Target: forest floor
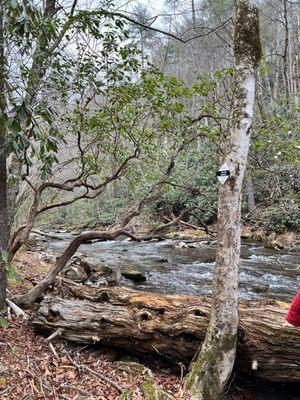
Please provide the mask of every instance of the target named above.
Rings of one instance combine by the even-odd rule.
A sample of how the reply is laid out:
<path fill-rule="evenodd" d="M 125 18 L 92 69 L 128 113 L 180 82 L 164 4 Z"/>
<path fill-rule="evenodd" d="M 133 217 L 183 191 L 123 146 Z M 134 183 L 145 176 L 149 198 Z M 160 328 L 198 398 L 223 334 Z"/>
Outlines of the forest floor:
<path fill-rule="evenodd" d="M 61 341 L 54 341 L 51 345 L 41 336 L 35 333 L 30 322 L 14 319 L 9 321 L 9 328 L 0 332 L 0 399 L 20 400 L 31 399 L 97 399 L 101 400 L 127 398 L 124 393 L 120 398 L 121 391 L 128 394 L 128 399 L 144 399 L 142 384 L 147 378 L 147 368 L 143 371 L 141 370 L 136 376 L 129 372 L 124 371 L 122 366 L 124 363 L 109 361 L 109 357 L 113 357 L 114 353 L 103 354 L 101 348 L 97 351 L 94 347 L 77 346 Z M 157 385 L 177 399 L 188 399 L 184 394 L 180 377 L 161 373 L 153 372 L 154 380 Z M 93 372 L 86 371 L 85 367 L 89 368 Z"/>
<path fill-rule="evenodd" d="M 124 366 L 132 366 L 124 361 L 113 361 L 109 359 L 116 355 L 113 351 L 105 353 L 92 347 L 74 345 L 61 341 L 54 341 L 51 346 L 44 337 L 36 334 L 33 330 L 30 320 L 24 321 L 14 318 L 9 321 L 9 328 L 0 331 L 0 400 L 29 400 L 85 399 L 110 400 L 124 399 L 137 400 L 147 399 L 143 391 L 143 384 L 147 379 L 147 367 L 137 373 L 124 370 Z M 188 400 L 188 396 L 184 391 L 181 377 L 167 370 L 157 369 L 152 369 L 155 385 L 176 398 Z M 253 400 L 251 392 L 232 386 L 230 399 L 241 400 Z M 122 388 L 123 395 L 116 387 Z M 85 367 L 89 368 L 92 372 L 87 371 Z"/>
<path fill-rule="evenodd" d="M 34 331 L 31 322 L 34 310 L 30 310 L 28 320 L 22 320 L 12 315 L 7 317 L 9 326 L 5 329 L 0 329 L 0 400 L 83 399 L 113 400 L 118 399 L 129 400 L 151 400 L 145 393 L 145 383 L 149 377 L 147 368 L 151 368 L 155 385 L 172 396 L 176 399 L 186 400 L 190 399 L 183 387 L 182 371 L 178 367 L 178 374 L 172 369 L 156 361 L 149 364 L 137 372 L 133 369 L 124 368 L 124 363 L 128 358 L 128 354 L 121 354 L 115 350 L 99 348 L 92 346 L 82 346 L 71 344 L 61 340 L 48 341 Z M 9 286 L 9 297 L 25 291 L 39 280 L 49 268 L 49 264 L 40 260 L 38 252 L 22 250 L 18 255 L 14 266 L 20 278 L 19 282 Z M 257 399 L 248 381 L 243 385 L 233 381 L 225 398 L 233 400 L 252 400 Z M 135 358 L 131 358 L 135 362 L 139 361 Z"/>

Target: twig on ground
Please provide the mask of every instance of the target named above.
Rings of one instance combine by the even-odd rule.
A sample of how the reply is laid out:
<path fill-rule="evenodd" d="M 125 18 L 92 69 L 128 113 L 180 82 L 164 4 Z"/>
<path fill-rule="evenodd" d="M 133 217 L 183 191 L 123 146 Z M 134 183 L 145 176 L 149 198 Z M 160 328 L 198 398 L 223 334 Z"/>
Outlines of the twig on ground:
<path fill-rule="evenodd" d="M 66 387 L 70 389 L 74 390 L 85 396 L 87 396 L 92 399 L 95 399 L 95 397 L 90 393 L 82 389 L 72 385 L 66 384 L 61 385 L 62 388 L 66 388 Z"/>
<path fill-rule="evenodd" d="M 63 332 L 63 330 L 61 329 L 57 329 L 56 331 L 47 338 L 44 340 L 49 341 L 50 341 L 56 337 L 61 335 Z"/>
<path fill-rule="evenodd" d="M 98 377 L 105 382 L 109 384 L 113 387 L 120 393 L 124 393 L 124 390 L 117 384 L 110 379 L 103 375 L 98 372 L 97 372 L 86 366 L 81 364 L 80 365 L 75 362 L 71 357 L 69 354 L 67 355 L 71 363 L 79 370 L 81 369 L 91 373 L 92 374 Z"/>
<path fill-rule="evenodd" d="M 60 361 L 60 359 L 57 352 L 56 351 L 52 343 L 50 341 L 49 346 L 55 358 L 59 361 Z"/>

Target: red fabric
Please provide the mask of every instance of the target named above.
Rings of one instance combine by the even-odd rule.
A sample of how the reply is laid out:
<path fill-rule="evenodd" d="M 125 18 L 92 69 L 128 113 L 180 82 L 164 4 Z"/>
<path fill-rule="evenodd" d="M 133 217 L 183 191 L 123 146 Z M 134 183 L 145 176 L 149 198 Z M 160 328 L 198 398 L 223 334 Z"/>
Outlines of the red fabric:
<path fill-rule="evenodd" d="M 286 321 L 291 324 L 297 327 L 300 327 L 300 290 L 294 298 L 290 306 L 290 308 L 286 316 Z"/>

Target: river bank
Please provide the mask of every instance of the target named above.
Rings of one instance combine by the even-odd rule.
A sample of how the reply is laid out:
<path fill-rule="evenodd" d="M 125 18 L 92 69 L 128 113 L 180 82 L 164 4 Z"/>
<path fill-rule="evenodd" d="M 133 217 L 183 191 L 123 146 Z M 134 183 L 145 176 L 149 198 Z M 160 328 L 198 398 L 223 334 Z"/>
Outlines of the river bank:
<path fill-rule="evenodd" d="M 184 291 L 209 292 L 215 252 L 215 237 L 203 237 L 196 239 L 186 232 L 179 232 L 179 237 L 163 241 L 147 243 L 137 243 L 126 240 L 121 240 L 114 242 L 99 242 L 87 244 L 79 249 L 79 256 L 85 258 L 91 256 L 102 262 L 110 265 L 112 269 L 121 265 L 132 264 L 137 268 L 142 269 L 146 276 L 146 281 L 138 284 L 124 278 L 123 283 L 147 290 L 158 290 L 176 293 L 179 288 Z M 243 293 L 253 298 L 266 297 L 272 297 L 289 301 L 299 284 L 298 274 L 299 254 L 295 245 L 283 250 L 266 249 L 261 242 L 254 242 L 248 239 L 244 239 L 242 251 L 241 279 L 247 284 L 241 289 Z M 23 292 L 37 282 L 49 269 L 56 256 L 58 256 L 75 233 L 54 232 L 53 238 L 35 239 L 35 245 L 28 246 L 28 250 L 20 252 L 15 263 L 17 271 L 22 280 L 16 285 L 10 287 L 11 294 Z M 232 383 L 228 399 L 241 400 L 280 400 L 299 399 L 296 386 L 274 385 L 267 385 L 260 382 L 251 382 L 238 376 Z M 8 342 L 14 347 L 10 337 L 21 337 L 23 329 L 28 329 L 32 342 L 36 340 L 29 320 L 21 326 L 13 318 L 10 324 L 12 331 L 6 331 L 0 342 Z M 51 372 L 53 380 L 49 378 L 51 385 L 55 388 L 57 381 L 61 380 L 62 385 L 73 385 L 68 377 L 60 378 L 64 363 L 56 365 L 51 360 Z M 110 370 L 114 377 L 120 374 L 109 359 L 110 349 L 100 362 L 100 370 Z M 166 382 L 171 382 L 182 397 L 182 385 L 180 376 L 169 370 L 167 374 Z M 169 390 L 168 383 L 163 383 L 163 366 L 156 364 L 158 380 L 165 390 Z M 96 349 L 89 348 L 81 351 L 82 355 L 81 363 L 86 361 Z M 136 381 L 134 400 L 145 398 L 140 389 L 140 381 Z M 250 281 L 253 287 L 259 287 L 258 283 L 269 286 L 262 286 L 267 290 L 258 292 L 249 289 Z M 13 372 L 13 378 L 8 385 L 14 388 L 18 387 L 17 374 Z M 53 354 L 49 346 L 45 345 L 47 349 L 47 357 L 52 359 Z M 120 398 L 116 393 L 109 391 L 109 399 Z M 78 391 L 74 390 L 68 393 L 69 396 L 78 396 Z M 32 378 L 29 373 L 27 384 L 27 390 L 30 386 Z M 64 352 L 62 344 L 58 342 L 55 346 Z M 78 388 L 88 392 L 88 384 Z M 115 356 L 120 360 L 125 355 L 120 353 Z M 76 373 L 76 379 L 82 380 L 83 376 Z M 20 362 L 15 360 L 17 368 L 21 368 Z M 103 384 L 102 391 L 107 391 L 107 385 Z M 33 362 L 40 363 L 32 354 Z M 123 380 L 122 374 L 115 379 Z M 9 396 L 2 399 L 15 399 Z M 97 359 L 93 353 L 94 364 Z M 172 392 L 176 399 L 177 393 Z M 74 352 L 79 351 L 78 346 Z M 44 397 L 32 397 L 38 399 Z"/>

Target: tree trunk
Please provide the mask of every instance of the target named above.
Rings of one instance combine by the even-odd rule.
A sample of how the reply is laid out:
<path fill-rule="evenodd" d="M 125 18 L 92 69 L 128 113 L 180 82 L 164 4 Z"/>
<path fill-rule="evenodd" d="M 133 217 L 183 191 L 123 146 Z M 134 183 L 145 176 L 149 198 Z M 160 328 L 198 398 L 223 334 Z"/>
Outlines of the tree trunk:
<path fill-rule="evenodd" d="M 283 56 L 283 77 L 285 92 L 286 100 L 288 106 L 289 103 L 289 98 L 290 90 L 289 86 L 290 80 L 289 82 L 288 67 L 289 43 L 289 30 L 288 11 L 288 7 L 287 0 L 283 0 L 283 17 L 284 21 L 283 21 L 285 33 L 284 43 Z"/>
<path fill-rule="evenodd" d="M 205 340 L 199 353 L 191 365 L 186 381 L 186 385 L 190 391 L 192 400 L 214 400 L 218 399 L 231 374 L 234 363 L 236 351 L 238 319 L 238 282 L 240 247 L 241 226 L 241 200 L 242 186 L 249 147 L 250 131 L 252 120 L 255 86 L 255 75 L 261 52 L 259 34 L 259 25 L 258 10 L 251 0 L 238 0 L 237 5 L 235 26 L 234 49 L 235 64 L 234 69 L 234 87 L 229 124 L 230 139 L 228 145 L 228 154 L 225 160 L 231 173 L 229 178 L 219 191 L 218 210 L 218 245 L 214 275 L 211 319 L 207 331 Z"/>
<path fill-rule="evenodd" d="M 33 322 L 37 329 L 50 333 L 58 331 L 60 337 L 71 341 L 90 344 L 95 343 L 126 349 L 134 353 L 147 353 L 158 354 L 168 358 L 173 362 L 188 362 L 194 355 L 205 336 L 210 312 L 210 299 L 205 297 L 170 295 L 165 296 L 153 293 L 143 292 L 124 287 L 102 288 L 96 289 L 66 281 L 62 278 L 60 292 L 76 297 L 70 299 L 48 297 L 42 302 Z M 270 381 L 289 382 L 300 382 L 300 329 L 283 327 L 287 307 L 282 303 L 264 300 L 264 301 L 242 302 L 239 307 L 240 317 L 237 358 L 235 368 L 239 371 L 251 376 Z"/>
<path fill-rule="evenodd" d="M 9 232 L 11 232 L 15 217 L 17 210 L 16 204 L 19 192 L 20 186 L 20 178 L 22 174 L 22 164 L 17 158 L 15 154 L 11 154 L 10 158 L 9 156 L 8 171 L 9 175 L 14 177 L 14 180 L 8 185 L 7 192 L 8 216 L 8 220 Z"/>
<path fill-rule="evenodd" d="M 38 95 L 41 83 L 42 80 L 47 70 L 47 60 L 51 59 L 51 56 L 41 49 L 43 44 L 40 36 L 37 41 L 36 47 L 32 59 L 32 65 L 28 80 L 26 84 L 26 91 L 25 100 L 31 105 L 33 105 Z M 16 180 L 15 182 L 8 186 L 8 214 L 9 230 L 10 232 L 14 222 L 16 211 L 16 205 L 22 179 L 22 173 L 23 163 L 13 153 L 10 161 L 9 172 L 15 176 Z M 50 19 L 57 13 L 56 4 L 56 0 L 45 0 L 44 17 Z"/>
<path fill-rule="evenodd" d="M 255 208 L 255 204 L 254 189 L 252 177 L 250 174 L 247 178 L 246 187 L 247 194 L 247 198 L 248 212 L 252 214 Z"/>
<path fill-rule="evenodd" d="M 40 191 L 36 190 L 34 193 L 34 197 L 28 214 L 27 223 L 19 227 L 13 234 L 10 231 L 10 239 L 8 247 L 8 251 L 9 257 L 8 255 L 9 262 L 11 262 L 22 245 L 26 243 L 31 232 L 34 226 L 35 220 L 38 213 L 38 208 L 40 197 Z"/>
<path fill-rule="evenodd" d="M 192 16 L 193 26 L 195 29 L 196 25 L 196 18 L 195 5 L 195 1 L 193 0 L 191 0 L 192 12 Z"/>
<path fill-rule="evenodd" d="M 0 311 L 5 308 L 7 280 L 7 276 L 6 265 L 4 261 L 2 252 L 7 250 L 8 241 L 9 237 L 8 222 L 7 197 L 7 170 L 5 148 L 4 150 L 5 142 L 6 130 L 3 117 L 0 122 Z M 6 110 L 5 85 L 5 78 L 6 70 L 5 65 L 4 42 L 3 15 L 3 2 L 0 0 L 0 115 L 2 118 Z"/>

